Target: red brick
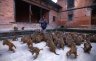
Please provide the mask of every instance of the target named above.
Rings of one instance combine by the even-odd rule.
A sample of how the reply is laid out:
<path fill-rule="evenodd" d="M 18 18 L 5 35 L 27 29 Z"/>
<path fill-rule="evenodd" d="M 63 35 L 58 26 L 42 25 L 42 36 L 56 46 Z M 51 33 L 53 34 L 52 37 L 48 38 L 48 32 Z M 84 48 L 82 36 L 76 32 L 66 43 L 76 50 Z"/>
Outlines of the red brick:
<path fill-rule="evenodd" d="M 14 0 L 0 0 L 1 4 L 0 2 L 0 24 L 9 24 L 9 23 L 14 21 Z"/>
<path fill-rule="evenodd" d="M 86 8 L 84 8 L 82 9 L 74 10 L 74 16 L 72 21 L 68 21 L 67 18 L 68 18 L 67 15 L 68 15 L 67 12 L 62 12 L 61 15 L 61 19 L 59 21 L 65 22 L 65 23 L 62 24 L 66 26 L 69 27 L 78 27 L 84 25 L 91 25 L 91 15 L 86 15 L 88 11 Z M 90 5 L 91 4 L 91 0 L 75 0 L 75 8 L 78 8 Z M 66 0 L 58 0 L 58 4 L 62 6 L 63 7 L 62 10 L 63 11 L 67 9 L 67 4 Z M 59 22 L 59 25 L 61 25 L 61 23 Z M 91 12 L 91 11 L 90 10 L 90 12 Z"/>

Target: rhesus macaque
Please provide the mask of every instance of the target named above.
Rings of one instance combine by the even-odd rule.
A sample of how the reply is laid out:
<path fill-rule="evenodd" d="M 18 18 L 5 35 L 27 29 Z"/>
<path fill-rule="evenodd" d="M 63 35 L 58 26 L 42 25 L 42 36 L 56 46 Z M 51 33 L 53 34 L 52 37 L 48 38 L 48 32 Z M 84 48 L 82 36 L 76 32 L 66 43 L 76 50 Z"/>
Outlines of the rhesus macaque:
<path fill-rule="evenodd" d="M 12 37 L 13 41 L 17 41 L 18 39 L 18 38 L 17 34 L 14 34 L 13 39 Z"/>
<path fill-rule="evenodd" d="M 14 26 L 14 31 L 18 31 L 18 27 Z"/>
<path fill-rule="evenodd" d="M 66 38 L 66 43 L 68 47 L 71 47 L 71 43 L 75 41 L 74 40 L 71 35 L 67 35 Z"/>
<path fill-rule="evenodd" d="M 21 30 L 24 30 L 25 28 L 26 27 L 22 27 Z"/>
<path fill-rule="evenodd" d="M 89 41 L 85 41 L 84 44 L 84 49 L 83 47 L 84 52 L 89 53 L 90 53 L 92 47 L 90 42 Z"/>
<path fill-rule="evenodd" d="M 29 49 L 29 50 L 32 54 L 32 56 L 35 52 L 36 56 L 35 54 L 34 59 L 36 59 L 38 57 L 40 50 L 44 50 L 42 49 L 38 49 L 40 48 L 30 46 Z"/>
<path fill-rule="evenodd" d="M 26 43 L 27 43 L 27 42 L 29 38 L 28 36 L 24 36 L 21 38 L 21 42 Z"/>
<path fill-rule="evenodd" d="M 44 33 L 40 32 L 34 32 L 31 37 L 34 43 L 38 43 L 45 40 L 45 38 Z"/>
<path fill-rule="evenodd" d="M 16 47 L 11 41 L 6 39 L 6 40 L 3 41 L 3 45 L 7 45 L 9 47 L 9 51 L 11 51 L 15 52 L 15 49 L 14 51 L 13 47 L 16 48 Z"/>
<path fill-rule="evenodd" d="M 24 36 L 21 38 L 21 42 L 26 43 L 27 43 L 28 47 L 33 46 L 33 42 L 30 36 Z"/>
<path fill-rule="evenodd" d="M 16 41 L 17 39 L 17 34 L 18 33 L 14 32 L 13 39 L 13 41 Z M 18 31 L 18 27 L 14 26 L 14 31 Z"/>
<path fill-rule="evenodd" d="M 96 34 L 94 34 L 90 36 L 90 42 L 92 42 L 96 43 Z"/>
<path fill-rule="evenodd" d="M 49 48 L 49 50 L 57 55 L 60 55 L 58 54 L 57 54 L 55 50 L 56 50 L 56 47 L 53 41 L 52 34 L 45 34 L 47 35 L 46 38 L 47 42 L 46 43 Z"/>
<path fill-rule="evenodd" d="M 72 55 L 73 53 L 76 59 L 77 56 L 77 50 L 76 45 L 73 41 L 71 44 L 70 50 L 65 54 L 68 56 Z"/>
<path fill-rule="evenodd" d="M 65 45 L 63 37 L 59 35 L 57 36 L 58 35 L 53 35 L 53 41 L 55 45 L 57 48 L 61 48 L 64 49 L 64 45 Z"/>

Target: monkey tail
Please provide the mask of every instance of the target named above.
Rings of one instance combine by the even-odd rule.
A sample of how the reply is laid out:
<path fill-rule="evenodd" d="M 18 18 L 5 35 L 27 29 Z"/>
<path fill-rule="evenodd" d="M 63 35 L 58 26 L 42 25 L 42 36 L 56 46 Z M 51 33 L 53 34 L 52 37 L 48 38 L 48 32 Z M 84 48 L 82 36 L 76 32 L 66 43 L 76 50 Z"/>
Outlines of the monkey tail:
<path fill-rule="evenodd" d="M 15 44 L 14 47 L 16 48 Z"/>
<path fill-rule="evenodd" d="M 42 50 L 44 49 L 39 49 Z"/>
<path fill-rule="evenodd" d="M 57 55 L 60 55 L 56 53 L 54 53 Z"/>
<path fill-rule="evenodd" d="M 58 54 L 55 52 L 56 55 L 60 55 Z"/>

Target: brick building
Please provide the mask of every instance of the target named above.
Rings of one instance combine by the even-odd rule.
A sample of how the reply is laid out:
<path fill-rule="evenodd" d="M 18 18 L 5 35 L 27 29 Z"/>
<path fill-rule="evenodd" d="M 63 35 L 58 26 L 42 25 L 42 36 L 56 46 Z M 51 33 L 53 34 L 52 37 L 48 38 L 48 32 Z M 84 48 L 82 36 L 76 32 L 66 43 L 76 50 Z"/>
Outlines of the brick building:
<path fill-rule="evenodd" d="M 96 4 L 96 0 L 58 0 L 57 4 L 50 0 L 0 0 L 0 29 L 3 28 L 13 29 L 12 28 L 12 27 L 14 23 L 17 24 L 18 27 L 20 28 L 24 26 L 24 27 L 29 28 L 40 28 L 39 23 L 39 19 L 43 16 L 47 17 L 46 18 L 49 22 L 48 28 L 55 28 L 59 26 L 72 27 L 82 27 L 86 25 L 86 26 L 95 25 L 96 25 L 96 9 L 95 7 L 91 8 L 85 8 L 79 9 L 68 11 L 66 10 L 74 8 L 79 8 L 89 6 L 93 4 Z"/>
<path fill-rule="evenodd" d="M 51 28 L 49 27 L 53 28 L 56 27 L 55 21 L 56 21 L 57 18 L 58 20 L 58 15 L 59 11 L 61 8 L 62 7 L 50 0 L 0 0 L 0 28 L 12 28 L 12 26 L 14 23 L 17 24 L 18 27 L 20 28 L 24 26 L 24 27 L 29 28 L 27 27 L 32 28 L 40 28 L 39 23 L 40 18 L 43 16 L 45 16 L 48 21 L 49 21 L 49 26 L 47 27 Z"/>
<path fill-rule="evenodd" d="M 66 27 L 81 27 L 85 26 L 96 25 L 96 17 L 95 19 L 96 15 L 96 11 L 95 7 L 93 8 L 82 8 L 80 7 L 84 7 L 89 6 L 93 4 L 95 4 L 96 6 L 96 0 L 58 0 L 57 4 L 58 3 L 61 7 L 62 5 L 61 15 L 60 16 L 59 25 L 64 25 Z M 81 9 L 71 10 L 73 11 L 66 11 L 69 9 L 73 9 L 71 8 L 75 9 L 76 8 L 81 8 Z"/>

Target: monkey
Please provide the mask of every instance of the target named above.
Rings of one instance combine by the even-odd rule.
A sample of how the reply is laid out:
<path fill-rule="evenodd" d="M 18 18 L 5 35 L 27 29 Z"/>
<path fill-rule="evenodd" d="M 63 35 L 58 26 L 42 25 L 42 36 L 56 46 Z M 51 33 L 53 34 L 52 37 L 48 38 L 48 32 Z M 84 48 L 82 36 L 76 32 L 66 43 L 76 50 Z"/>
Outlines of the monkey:
<path fill-rule="evenodd" d="M 12 40 L 15 41 L 19 40 L 18 39 L 18 37 L 16 33 L 14 33 Z"/>
<path fill-rule="evenodd" d="M 27 44 L 29 46 L 27 47 L 33 46 L 33 42 L 30 35 L 28 36 L 23 36 L 21 39 L 22 42 Z"/>
<path fill-rule="evenodd" d="M 57 48 L 61 48 L 64 49 L 64 45 L 65 45 L 63 37 L 59 35 L 57 36 L 58 35 L 53 35 L 53 41 L 55 45 Z"/>
<path fill-rule="evenodd" d="M 41 36 L 36 34 L 33 34 L 31 37 L 34 43 L 39 43 L 41 40 Z"/>
<path fill-rule="evenodd" d="M 15 26 L 13 27 L 14 31 L 18 31 L 18 27 Z"/>
<path fill-rule="evenodd" d="M 81 45 L 83 39 L 82 36 L 81 36 L 76 33 L 72 36 L 72 37 L 74 41 L 76 44 L 77 45 Z"/>
<path fill-rule="evenodd" d="M 61 33 L 57 36 L 59 40 L 58 41 L 59 47 L 63 49 L 64 49 L 65 42 L 63 32 L 59 32 Z"/>
<path fill-rule="evenodd" d="M 76 45 L 73 41 L 71 44 L 70 50 L 66 53 L 67 56 L 71 56 L 69 55 L 74 54 L 75 58 L 79 55 L 77 55 L 77 50 Z"/>
<path fill-rule="evenodd" d="M 36 37 L 36 41 L 41 42 L 43 38 L 42 35 L 36 35 L 35 39 Z"/>
<path fill-rule="evenodd" d="M 27 43 L 27 42 L 29 38 L 28 36 L 24 36 L 21 38 L 21 42 L 26 43 Z"/>
<path fill-rule="evenodd" d="M 46 34 L 47 36 L 46 35 L 47 40 L 46 38 L 47 42 L 46 43 L 49 48 L 49 50 L 57 55 L 60 55 L 58 54 L 57 54 L 55 50 L 56 50 L 56 46 L 55 46 L 52 38 L 52 34 L 50 33 Z"/>
<path fill-rule="evenodd" d="M 33 43 L 31 39 L 28 39 L 27 44 L 28 47 L 33 46 Z"/>
<path fill-rule="evenodd" d="M 58 54 L 57 54 L 55 50 L 56 50 L 56 48 L 54 44 L 50 39 L 49 42 L 47 41 L 49 49 L 49 50 L 57 55 L 60 55 Z"/>
<path fill-rule="evenodd" d="M 16 42 L 17 38 L 17 34 L 18 33 L 14 32 L 13 37 L 13 42 L 15 40 Z M 13 27 L 14 31 L 18 31 L 18 27 L 15 26 Z"/>
<path fill-rule="evenodd" d="M 90 42 L 92 42 L 96 43 L 96 34 L 92 34 L 94 35 L 90 35 Z"/>
<path fill-rule="evenodd" d="M 15 47 L 16 50 L 16 46 L 11 42 L 9 41 L 11 40 L 5 39 L 7 40 L 3 40 L 3 45 L 7 45 L 9 47 L 9 51 L 11 51 L 15 52 L 16 51 L 12 48 Z"/>
<path fill-rule="evenodd" d="M 31 37 L 34 43 L 38 43 L 45 40 L 45 37 L 43 32 L 34 32 Z"/>
<path fill-rule="evenodd" d="M 59 48 L 65 49 L 64 48 L 64 46 L 65 44 L 62 37 L 58 38 L 59 40 L 58 39 Z"/>
<path fill-rule="evenodd" d="M 21 30 L 24 30 L 25 28 L 26 27 L 22 27 Z"/>
<path fill-rule="evenodd" d="M 35 52 L 36 54 L 34 57 L 35 60 L 38 56 L 40 51 L 40 50 L 44 50 L 42 49 L 38 49 L 40 48 L 30 46 L 29 49 L 29 50 L 32 54 L 32 56 Z"/>
<path fill-rule="evenodd" d="M 56 35 L 54 33 L 53 36 L 53 42 L 56 47 L 58 47 L 58 39 Z"/>
<path fill-rule="evenodd" d="M 66 38 L 66 43 L 68 47 L 71 47 L 71 43 L 75 41 L 74 40 L 71 35 L 67 35 Z"/>
<path fill-rule="evenodd" d="M 84 48 L 83 49 L 85 53 L 90 53 L 92 47 L 90 42 L 89 41 L 85 41 L 84 44 Z"/>

